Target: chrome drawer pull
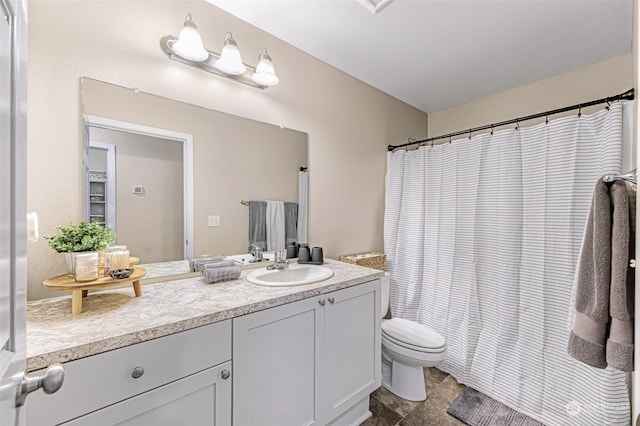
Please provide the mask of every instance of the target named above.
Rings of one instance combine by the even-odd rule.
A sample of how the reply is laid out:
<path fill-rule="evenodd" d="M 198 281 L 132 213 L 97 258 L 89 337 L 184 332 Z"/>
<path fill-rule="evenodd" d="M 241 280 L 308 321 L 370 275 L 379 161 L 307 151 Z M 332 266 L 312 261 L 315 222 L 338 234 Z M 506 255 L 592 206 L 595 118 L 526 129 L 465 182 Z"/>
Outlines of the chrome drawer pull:
<path fill-rule="evenodd" d="M 136 379 L 141 377 L 144 373 L 144 368 L 139 366 L 133 369 L 131 374 L 132 378 Z"/>

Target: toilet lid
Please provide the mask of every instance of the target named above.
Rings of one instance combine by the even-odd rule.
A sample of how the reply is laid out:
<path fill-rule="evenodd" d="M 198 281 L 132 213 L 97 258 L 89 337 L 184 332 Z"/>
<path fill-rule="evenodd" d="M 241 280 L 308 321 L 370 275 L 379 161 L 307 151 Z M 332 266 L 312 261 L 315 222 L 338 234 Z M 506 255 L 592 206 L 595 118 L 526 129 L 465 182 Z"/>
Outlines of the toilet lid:
<path fill-rule="evenodd" d="M 417 347 L 435 349 L 444 347 L 446 342 L 444 338 L 437 332 L 430 327 L 416 322 L 401 318 L 393 318 L 383 322 L 381 327 L 384 334 L 396 341 Z"/>

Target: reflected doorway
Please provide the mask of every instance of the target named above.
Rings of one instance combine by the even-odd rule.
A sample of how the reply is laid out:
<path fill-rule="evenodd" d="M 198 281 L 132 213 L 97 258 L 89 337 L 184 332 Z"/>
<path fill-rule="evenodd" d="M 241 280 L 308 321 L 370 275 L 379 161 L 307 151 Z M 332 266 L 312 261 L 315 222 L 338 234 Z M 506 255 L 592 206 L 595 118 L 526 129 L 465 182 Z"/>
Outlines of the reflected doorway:
<path fill-rule="evenodd" d="M 150 133 L 147 127 L 145 133 L 124 128 L 115 126 L 113 122 L 108 126 L 96 125 L 95 121 L 91 124 L 85 123 L 85 189 L 85 220 L 100 221 L 114 231 L 117 245 L 126 245 L 133 255 L 140 258 L 143 263 L 151 263 L 190 258 L 189 217 L 188 206 L 189 192 L 187 181 L 190 171 L 185 139 L 161 137 L 162 128 Z"/>

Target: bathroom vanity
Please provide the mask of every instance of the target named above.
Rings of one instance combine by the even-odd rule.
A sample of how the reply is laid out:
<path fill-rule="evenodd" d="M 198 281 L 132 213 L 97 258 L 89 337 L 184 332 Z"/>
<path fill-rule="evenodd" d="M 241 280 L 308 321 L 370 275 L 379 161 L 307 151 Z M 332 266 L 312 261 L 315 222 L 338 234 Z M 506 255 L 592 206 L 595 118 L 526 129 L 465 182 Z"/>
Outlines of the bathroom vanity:
<path fill-rule="evenodd" d="M 90 295 L 84 303 L 83 314 L 73 316 L 70 312 L 71 299 L 67 297 L 30 302 L 27 311 L 27 369 L 33 371 L 61 361 L 65 368 L 65 383 L 58 393 L 47 395 L 39 391 L 26 398 L 27 425 L 61 424 L 78 425 L 112 424 L 135 425 L 182 425 L 187 417 L 190 425 L 357 425 L 368 416 L 369 394 L 380 385 L 380 271 L 330 260 L 325 263 L 336 275 L 320 283 L 290 287 L 264 287 L 248 283 L 244 270 L 239 280 L 206 285 L 201 278 L 190 278 L 144 285 L 144 296 L 136 298 L 125 289 Z"/>

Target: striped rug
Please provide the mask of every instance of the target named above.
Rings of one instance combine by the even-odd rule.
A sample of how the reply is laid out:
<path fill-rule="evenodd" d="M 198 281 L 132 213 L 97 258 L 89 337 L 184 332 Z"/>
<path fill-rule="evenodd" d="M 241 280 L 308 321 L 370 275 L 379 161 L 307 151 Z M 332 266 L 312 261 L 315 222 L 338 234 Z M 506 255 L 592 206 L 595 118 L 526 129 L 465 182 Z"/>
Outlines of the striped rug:
<path fill-rule="evenodd" d="M 446 412 L 465 423 L 472 426 L 503 426 L 507 425 L 512 426 L 544 426 L 543 424 L 523 414 L 518 412 L 495 400 L 469 387 L 466 387 L 451 404 Z"/>

